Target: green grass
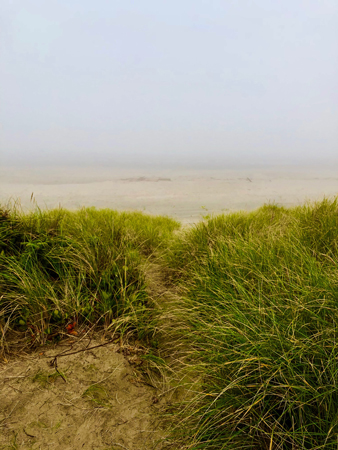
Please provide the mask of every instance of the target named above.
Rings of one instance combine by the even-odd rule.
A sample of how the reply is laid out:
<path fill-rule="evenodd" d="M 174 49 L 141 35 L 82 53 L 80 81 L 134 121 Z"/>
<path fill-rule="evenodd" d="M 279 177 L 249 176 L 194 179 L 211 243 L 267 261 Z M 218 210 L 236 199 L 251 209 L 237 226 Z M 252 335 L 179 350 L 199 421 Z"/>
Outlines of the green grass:
<path fill-rule="evenodd" d="M 33 344 L 41 344 L 55 337 L 70 322 L 90 326 L 97 323 L 108 326 L 119 320 L 125 329 L 140 321 L 147 308 L 148 298 L 143 267 L 144 260 L 165 245 L 173 230 L 180 226 L 174 221 L 164 217 L 152 217 L 137 213 L 120 213 L 110 210 L 97 210 L 92 207 L 75 212 L 70 212 L 62 209 L 43 212 L 39 210 L 25 216 L 18 211 L 0 210 L 0 323 L 2 331 L 2 350 L 5 345 L 5 333 L 11 329 L 28 334 Z"/>
<path fill-rule="evenodd" d="M 190 341 L 194 350 L 189 362 L 202 379 L 202 394 L 196 399 L 182 424 L 184 434 L 190 434 L 189 449 L 338 449 L 338 202 L 326 200 L 320 203 L 293 209 L 266 206 L 253 213 L 240 213 L 212 218 L 198 225 L 175 244 L 169 262 L 184 293 L 185 297 L 180 314 L 187 317 L 189 328 L 184 331 L 184 338 Z"/>
<path fill-rule="evenodd" d="M 56 372 L 48 372 L 40 370 L 32 377 L 32 381 L 35 383 L 39 383 L 43 388 L 51 387 L 50 386 L 55 383 L 58 378 L 64 378 L 65 381 L 66 379 L 66 374 L 62 373 L 62 374 L 55 371 Z"/>
<path fill-rule="evenodd" d="M 120 326 L 133 330 L 142 337 L 149 321 L 154 321 L 155 313 L 151 310 L 143 262 L 156 257 L 167 277 L 168 289 L 179 288 L 182 303 L 172 313 L 188 351 L 183 366 L 188 375 L 185 380 L 196 379 L 199 393 L 175 414 L 180 418 L 175 437 L 181 449 L 313 450 L 338 449 L 338 200 L 327 200 L 291 209 L 267 205 L 252 213 L 239 213 L 213 217 L 179 233 L 179 224 L 167 218 L 156 218 L 137 213 L 119 213 L 109 210 L 84 209 L 77 212 L 58 210 L 27 215 L 2 210 L 0 217 L 0 322 L 3 336 L 2 347 L 6 347 L 6 333 L 11 330 L 24 333 L 39 343 L 45 342 L 72 319 L 83 324 L 100 324 L 105 327 Z M 161 351 L 154 348 L 147 358 L 161 358 Z"/>
<path fill-rule="evenodd" d="M 90 386 L 83 392 L 82 397 L 86 398 L 96 406 L 110 408 L 111 406 L 109 402 L 109 397 L 108 393 L 106 389 L 102 384 L 97 384 L 97 383 Z"/>

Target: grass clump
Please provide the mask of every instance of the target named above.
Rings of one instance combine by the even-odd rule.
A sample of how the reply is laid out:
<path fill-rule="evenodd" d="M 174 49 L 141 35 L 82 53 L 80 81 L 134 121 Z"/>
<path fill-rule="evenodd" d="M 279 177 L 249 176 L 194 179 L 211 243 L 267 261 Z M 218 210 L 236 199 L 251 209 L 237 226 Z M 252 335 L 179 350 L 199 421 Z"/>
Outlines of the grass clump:
<path fill-rule="evenodd" d="M 110 403 L 109 402 L 109 395 L 105 387 L 101 384 L 94 384 L 90 386 L 83 392 L 82 397 L 86 398 L 96 406 L 101 407 L 111 407 Z"/>
<path fill-rule="evenodd" d="M 173 220 L 162 217 L 152 217 L 137 213 L 120 213 L 110 210 L 97 210 L 93 207 L 74 212 L 59 209 L 45 212 L 39 211 L 25 215 L 15 210 L 10 211 L 0 210 L 0 321 L 2 332 L 2 351 L 5 347 L 5 336 L 9 329 L 24 333 L 31 338 L 32 344 L 42 344 L 54 337 L 69 324 L 73 333 L 77 333 L 74 324 L 86 324 L 90 326 L 99 322 L 107 327 L 119 320 L 125 329 L 140 321 L 148 302 L 143 266 L 144 259 L 161 247 L 179 225 Z"/>
<path fill-rule="evenodd" d="M 55 383 L 58 378 L 63 378 L 63 380 L 66 380 L 66 377 L 64 373 L 61 374 L 60 372 L 54 372 L 50 373 L 45 371 L 40 370 L 32 377 L 32 381 L 35 383 L 39 383 L 43 388 L 49 387 L 53 384 Z"/>
<path fill-rule="evenodd" d="M 189 364 L 201 376 L 202 389 L 185 421 L 184 433 L 191 436 L 186 448 L 197 449 L 336 449 L 338 444 L 338 310 L 337 306 L 338 290 L 338 201 L 325 200 L 317 204 L 291 209 L 268 205 L 253 213 L 240 213 L 212 218 L 189 231 L 174 245 L 170 263 L 185 296 L 181 315 L 187 317 L 189 329 L 183 332 L 194 348 Z"/>

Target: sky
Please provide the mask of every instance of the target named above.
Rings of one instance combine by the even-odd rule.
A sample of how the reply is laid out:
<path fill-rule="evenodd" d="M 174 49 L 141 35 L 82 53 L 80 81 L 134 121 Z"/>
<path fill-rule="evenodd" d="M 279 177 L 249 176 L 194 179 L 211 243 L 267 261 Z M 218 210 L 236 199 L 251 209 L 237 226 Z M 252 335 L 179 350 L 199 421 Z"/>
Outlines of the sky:
<path fill-rule="evenodd" d="M 37 165 L 99 165 L 223 167 L 232 164 L 281 164 L 338 161 L 338 1 L 331 0 L 75 0 L 2 0 L 0 10 L 0 164 Z"/>

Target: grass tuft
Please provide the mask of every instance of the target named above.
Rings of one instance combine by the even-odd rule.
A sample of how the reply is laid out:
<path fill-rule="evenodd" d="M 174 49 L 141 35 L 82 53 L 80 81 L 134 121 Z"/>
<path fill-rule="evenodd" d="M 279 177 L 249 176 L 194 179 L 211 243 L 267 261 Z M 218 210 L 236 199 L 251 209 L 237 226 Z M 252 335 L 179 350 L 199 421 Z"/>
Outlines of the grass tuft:
<path fill-rule="evenodd" d="M 110 210 L 97 210 L 93 207 L 74 212 L 67 211 L 62 209 L 43 212 L 38 209 L 33 213 L 25 215 L 16 210 L 10 211 L 0 210 L 0 325 L 2 330 L 1 349 L 4 353 L 6 346 L 6 336 L 10 330 L 23 334 L 31 345 L 41 345 L 60 338 L 60 334 L 71 333 L 76 335 L 80 326 L 90 327 L 97 323 L 109 328 L 118 322 L 120 333 L 136 326 L 141 329 L 142 317 L 146 315 L 148 306 L 148 298 L 143 267 L 143 262 L 149 255 L 165 244 L 174 229 L 180 226 L 174 221 L 164 217 L 152 217 L 137 213 L 120 213 Z"/>
<path fill-rule="evenodd" d="M 338 205 L 337 201 L 325 200 L 319 203 L 291 209 L 268 205 L 252 213 L 238 213 L 226 216 L 219 216 L 199 224 L 174 245 L 169 261 L 185 297 L 180 315 L 185 315 L 189 324 L 189 339 L 194 349 L 190 364 L 202 379 L 202 393 L 196 397 L 191 410 L 182 423 L 184 432 L 191 437 L 187 448 L 196 449 L 336 449 L 338 444 L 338 377 L 338 310 L 337 306 L 338 290 Z"/>

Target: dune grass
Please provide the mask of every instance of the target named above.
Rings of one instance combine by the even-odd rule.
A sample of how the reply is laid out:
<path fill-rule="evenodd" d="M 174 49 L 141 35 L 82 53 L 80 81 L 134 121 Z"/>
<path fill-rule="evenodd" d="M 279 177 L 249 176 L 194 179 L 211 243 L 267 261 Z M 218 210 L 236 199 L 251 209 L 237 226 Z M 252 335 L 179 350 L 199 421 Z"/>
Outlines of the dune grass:
<path fill-rule="evenodd" d="M 1 299 L 0 322 L 2 333 L 1 345 L 4 352 L 8 330 L 15 330 L 30 336 L 32 344 L 40 344 L 58 336 L 60 331 L 68 325 L 68 332 L 76 333 L 76 326 L 102 324 L 107 327 L 118 326 L 127 329 L 142 321 L 147 308 L 148 297 L 146 290 L 144 273 L 142 264 L 145 258 L 165 244 L 166 240 L 179 225 L 173 220 L 163 217 L 152 217 L 137 213 L 120 213 L 110 210 L 97 210 L 93 207 L 74 212 L 59 209 L 45 212 L 38 210 L 25 216 L 16 210 L 8 211 L 1 209 L 0 214 L 0 295 Z"/>
<path fill-rule="evenodd" d="M 133 329 L 142 337 L 147 326 L 149 301 L 143 262 L 148 258 L 159 258 L 168 280 L 168 288 L 179 288 L 181 295 L 180 305 L 172 314 L 177 317 L 178 330 L 189 349 L 183 366 L 191 378 L 198 380 L 198 394 L 175 413 L 180 418 L 175 437 L 178 448 L 197 449 L 313 450 L 338 448 L 338 207 L 338 200 L 324 200 L 317 203 L 291 209 L 267 205 L 252 213 L 239 213 L 213 217 L 177 234 L 180 225 L 168 218 L 151 217 L 138 213 L 119 213 L 109 210 L 84 209 L 76 212 L 57 210 L 26 215 L 2 210 L 0 216 L 0 321 L 2 333 L 2 349 L 6 347 L 6 332 L 12 330 L 30 335 L 36 344 L 44 343 L 61 328 L 74 321 L 124 329 Z"/>
<path fill-rule="evenodd" d="M 202 393 L 196 397 L 181 424 L 183 433 L 190 436 L 186 449 L 338 449 L 338 201 L 325 200 L 316 204 L 293 209 L 265 206 L 253 213 L 240 213 L 216 217 L 198 225 L 175 244 L 169 259 L 185 297 L 180 314 L 188 318 L 188 327 L 184 331 L 184 338 L 190 341 L 194 349 L 189 362 L 202 381 Z"/>

